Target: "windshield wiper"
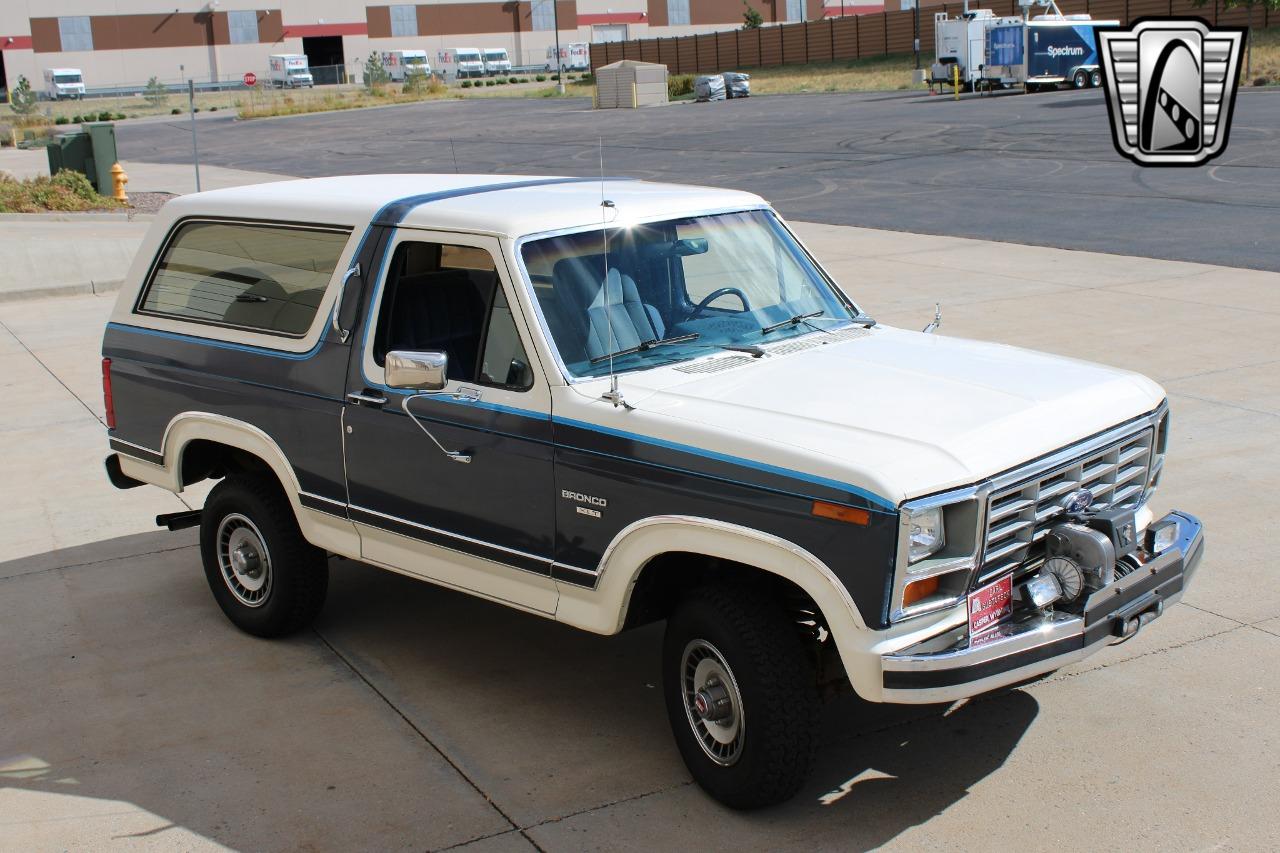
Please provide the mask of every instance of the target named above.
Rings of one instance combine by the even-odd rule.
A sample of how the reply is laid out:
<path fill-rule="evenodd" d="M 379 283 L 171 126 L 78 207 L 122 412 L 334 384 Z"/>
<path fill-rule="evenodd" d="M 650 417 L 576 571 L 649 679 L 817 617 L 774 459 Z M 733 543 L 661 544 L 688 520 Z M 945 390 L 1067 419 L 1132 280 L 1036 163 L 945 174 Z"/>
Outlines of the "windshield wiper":
<path fill-rule="evenodd" d="M 649 350 L 661 346 L 693 341 L 700 337 L 700 333 L 690 333 L 670 338 L 660 339 L 650 339 L 633 346 L 614 352 L 595 357 L 590 359 L 590 364 L 597 364 L 604 361 Z"/>
<path fill-rule="evenodd" d="M 767 334 L 784 327 L 795 326 L 807 320 L 821 316 L 826 312 L 822 310 L 796 315 L 786 320 L 760 328 L 760 334 Z"/>

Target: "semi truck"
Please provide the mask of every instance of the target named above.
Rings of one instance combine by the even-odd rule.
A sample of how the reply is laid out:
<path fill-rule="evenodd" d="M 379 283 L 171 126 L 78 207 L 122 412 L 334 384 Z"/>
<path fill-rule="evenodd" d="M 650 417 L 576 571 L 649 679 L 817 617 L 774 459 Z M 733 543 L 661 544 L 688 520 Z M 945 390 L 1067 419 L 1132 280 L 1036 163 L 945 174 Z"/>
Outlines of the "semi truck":
<path fill-rule="evenodd" d="M 287 88 L 314 87 L 314 80 L 310 70 L 307 56 L 300 54 L 270 55 L 268 59 L 270 84 L 274 88 Z"/>
<path fill-rule="evenodd" d="M 393 50 L 382 52 L 381 57 L 384 68 L 393 82 L 403 82 L 406 78 L 416 75 L 431 75 L 431 67 L 425 50 Z"/>
<path fill-rule="evenodd" d="M 46 95 L 50 100 L 73 99 L 82 99 L 85 94 L 85 87 L 81 70 L 77 68 L 52 68 L 44 70 L 44 76 Z"/>

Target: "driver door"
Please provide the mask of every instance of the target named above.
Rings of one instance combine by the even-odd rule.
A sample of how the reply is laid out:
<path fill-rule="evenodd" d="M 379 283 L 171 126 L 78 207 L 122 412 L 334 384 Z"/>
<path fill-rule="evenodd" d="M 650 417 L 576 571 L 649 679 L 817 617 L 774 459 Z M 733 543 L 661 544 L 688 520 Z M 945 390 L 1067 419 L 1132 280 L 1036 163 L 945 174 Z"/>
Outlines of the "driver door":
<path fill-rule="evenodd" d="M 345 454 L 351 518 L 359 532 L 364 560 L 493 598 L 545 612 L 554 612 L 557 594 L 551 575 L 554 535 L 550 395 L 511 285 L 498 240 L 484 236 L 401 229 L 393 232 L 375 269 L 380 269 L 353 352 L 344 417 Z M 394 351 L 442 351 L 449 357 L 448 382 L 443 391 L 427 393 L 388 387 L 385 369 L 386 353 Z"/>

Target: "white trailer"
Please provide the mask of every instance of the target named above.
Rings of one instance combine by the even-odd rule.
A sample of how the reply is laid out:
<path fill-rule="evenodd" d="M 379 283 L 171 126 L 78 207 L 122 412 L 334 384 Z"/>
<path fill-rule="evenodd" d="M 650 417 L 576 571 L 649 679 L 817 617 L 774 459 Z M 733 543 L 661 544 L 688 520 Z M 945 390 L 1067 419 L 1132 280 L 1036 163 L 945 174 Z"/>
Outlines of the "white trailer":
<path fill-rule="evenodd" d="M 560 45 L 559 58 L 559 71 L 585 71 L 590 69 L 590 60 L 589 43 L 570 43 Z M 554 45 L 547 48 L 546 57 L 548 70 L 556 69 L 556 49 Z"/>
<path fill-rule="evenodd" d="M 507 50 L 503 48 L 485 48 L 483 52 L 483 60 L 485 73 L 490 76 L 511 74 L 512 66 Z"/>
<path fill-rule="evenodd" d="M 988 67 L 988 32 L 996 27 L 1020 26 L 1024 23 L 1021 17 L 996 17 L 990 9 L 965 10 L 958 18 L 949 18 L 946 13 L 935 13 L 935 43 L 936 61 L 931 75 L 935 82 L 950 83 L 955 79 L 954 70 L 959 67 L 959 83 L 969 89 L 981 81 L 1009 84 L 1020 82 L 1017 71 L 1006 65 Z"/>
<path fill-rule="evenodd" d="M 50 101 L 70 98 L 77 99 L 83 98 L 85 94 L 85 87 L 81 70 L 77 68 L 52 68 L 44 70 L 45 92 Z"/>
<path fill-rule="evenodd" d="M 268 59 L 270 84 L 275 88 L 290 88 L 313 87 L 314 80 L 309 68 L 308 58 L 304 55 L 298 54 L 282 54 L 278 55 L 270 55 Z"/>
<path fill-rule="evenodd" d="M 425 50 L 393 50 L 382 52 L 381 57 L 385 69 L 393 82 L 402 82 L 408 77 L 416 75 L 431 75 L 431 67 Z"/>

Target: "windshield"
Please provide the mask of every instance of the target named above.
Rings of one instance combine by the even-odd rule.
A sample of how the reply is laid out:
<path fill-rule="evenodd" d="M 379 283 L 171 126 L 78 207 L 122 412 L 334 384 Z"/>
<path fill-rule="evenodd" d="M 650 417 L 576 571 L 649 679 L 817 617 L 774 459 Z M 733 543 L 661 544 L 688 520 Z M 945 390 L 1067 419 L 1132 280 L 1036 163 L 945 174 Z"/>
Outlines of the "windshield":
<path fill-rule="evenodd" d="M 480 53 L 476 52 L 457 52 L 457 60 L 460 62 L 476 62 L 481 61 Z"/>
<path fill-rule="evenodd" d="M 486 59 L 493 61 L 499 61 L 506 60 L 507 58 L 505 51 L 486 51 L 485 54 Z"/>
<path fill-rule="evenodd" d="M 406 65 L 422 65 L 426 63 L 425 57 L 419 56 L 407 56 L 403 59 Z"/>
<path fill-rule="evenodd" d="M 82 78 L 80 74 L 59 74 L 54 77 L 55 83 L 66 84 L 73 84 L 82 82 Z"/>
<path fill-rule="evenodd" d="M 771 213 L 763 210 L 695 217 L 530 240 L 520 252 L 545 322 L 564 365 L 573 377 L 595 377 L 618 371 L 649 368 L 706 355 L 709 350 L 748 348 L 839 325 L 857 315 L 857 309 L 838 293 Z"/>

